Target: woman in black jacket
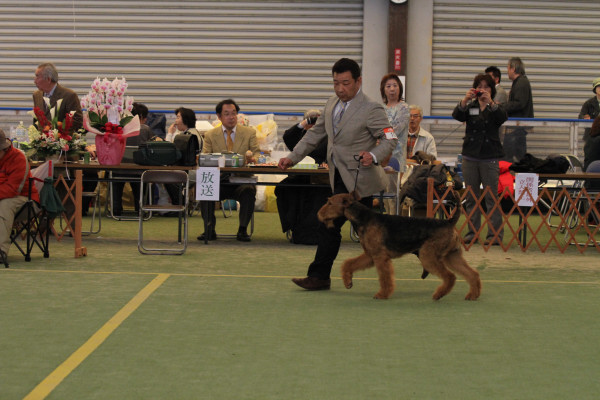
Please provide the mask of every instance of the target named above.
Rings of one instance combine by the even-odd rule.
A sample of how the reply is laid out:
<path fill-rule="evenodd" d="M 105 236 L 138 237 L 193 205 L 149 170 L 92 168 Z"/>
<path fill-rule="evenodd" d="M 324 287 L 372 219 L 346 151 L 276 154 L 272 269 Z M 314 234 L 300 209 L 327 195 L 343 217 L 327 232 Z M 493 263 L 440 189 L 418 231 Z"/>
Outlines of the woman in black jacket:
<path fill-rule="evenodd" d="M 466 130 L 462 148 L 462 169 L 465 187 L 470 186 L 478 199 L 481 191 L 480 186 L 489 187 L 492 194 L 485 196 L 486 211 L 494 210 L 490 217 L 485 245 L 499 245 L 503 236 L 501 212 L 495 207 L 499 176 L 499 161 L 504 155 L 499 135 L 499 128 L 508 119 L 507 114 L 503 107 L 493 102 L 495 94 L 495 83 L 490 75 L 480 74 L 475 77 L 472 87 L 466 92 L 465 96 L 455 108 L 452 115 L 454 119 L 466 123 Z M 476 205 L 476 198 L 469 195 L 466 199 L 465 207 L 468 214 L 472 213 L 468 232 L 464 238 L 465 242 L 477 242 L 481 223 L 481 216 L 480 207 Z"/>

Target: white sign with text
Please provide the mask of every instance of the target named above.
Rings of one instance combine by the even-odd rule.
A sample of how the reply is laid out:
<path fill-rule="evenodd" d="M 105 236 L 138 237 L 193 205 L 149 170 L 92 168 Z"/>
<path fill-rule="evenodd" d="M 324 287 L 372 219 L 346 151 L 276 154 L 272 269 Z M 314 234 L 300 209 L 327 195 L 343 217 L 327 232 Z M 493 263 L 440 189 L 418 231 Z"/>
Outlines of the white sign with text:
<path fill-rule="evenodd" d="M 539 175 L 532 173 L 517 173 L 515 179 L 515 198 L 520 199 L 518 203 L 519 206 L 528 206 L 530 207 L 534 205 L 535 199 L 537 199 L 538 195 Z"/>
<path fill-rule="evenodd" d="M 220 172 L 218 167 L 200 167 L 196 169 L 196 200 L 209 201 L 219 201 L 220 177 Z"/>

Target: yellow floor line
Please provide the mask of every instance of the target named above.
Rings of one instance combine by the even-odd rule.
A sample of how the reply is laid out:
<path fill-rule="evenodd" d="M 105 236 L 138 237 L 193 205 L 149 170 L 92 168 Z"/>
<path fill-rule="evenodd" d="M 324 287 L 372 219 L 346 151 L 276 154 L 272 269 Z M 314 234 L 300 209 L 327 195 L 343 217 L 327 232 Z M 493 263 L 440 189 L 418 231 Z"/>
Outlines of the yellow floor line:
<path fill-rule="evenodd" d="M 4 270 L 0 269 L 0 272 L 34 272 L 57 273 L 92 274 L 138 275 L 156 275 L 160 273 L 156 272 L 115 271 L 91 271 L 69 270 L 43 270 L 21 269 L 10 268 Z M 169 273 L 170 276 L 189 277 L 224 278 L 256 278 L 279 279 L 290 279 L 299 276 L 261 275 L 237 274 L 221 274 L 199 273 Z M 566 281 L 514 280 L 503 280 L 483 279 L 483 283 L 518 283 L 541 284 L 562 284 L 585 285 L 595 285 L 600 284 L 600 281 Z M 415 281 L 422 281 L 422 278 L 395 278 L 395 281 L 402 281 L 406 282 Z M 360 277 L 354 276 L 353 280 L 378 280 L 378 277 Z M 342 278 L 333 275 L 330 279 L 337 280 Z M 438 278 L 432 277 L 427 280 L 435 280 Z M 459 277 L 456 281 L 463 281 Z"/>
<path fill-rule="evenodd" d="M 78 349 L 32 390 L 28 395 L 24 397 L 24 400 L 39 400 L 44 399 L 77 367 L 94 351 L 100 346 L 117 327 L 122 323 L 158 288 L 163 284 L 170 275 L 168 274 L 160 274 L 139 292 L 120 310 L 94 334 Z"/>

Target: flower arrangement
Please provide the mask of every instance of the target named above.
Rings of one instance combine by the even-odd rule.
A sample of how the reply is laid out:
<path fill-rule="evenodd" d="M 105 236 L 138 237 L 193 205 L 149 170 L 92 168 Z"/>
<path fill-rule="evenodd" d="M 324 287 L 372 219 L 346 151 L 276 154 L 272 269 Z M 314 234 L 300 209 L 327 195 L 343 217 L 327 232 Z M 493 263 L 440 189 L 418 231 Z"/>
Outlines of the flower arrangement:
<path fill-rule="evenodd" d="M 96 148 L 99 164 L 120 164 L 125 148 L 125 142 L 127 137 L 138 135 L 140 126 L 139 119 L 131 114 L 133 98 L 125 95 L 128 85 L 125 78 L 111 80 L 96 78 L 91 85 L 91 90 L 81 100 L 82 108 L 88 110 L 84 115 L 84 127 L 90 132 L 96 134 Z"/>
<path fill-rule="evenodd" d="M 29 126 L 28 133 L 29 139 L 29 143 L 21 143 L 21 148 L 31 155 L 35 154 L 38 159 L 43 159 L 51 156 L 76 152 L 84 150 L 86 146 L 85 135 L 86 131 L 83 128 L 71 133 L 72 123 L 74 111 L 67 114 L 64 121 L 58 121 L 58 109 L 60 109 L 62 103 L 62 99 L 58 100 L 56 107 L 50 108 L 50 100 L 47 98 L 43 98 L 50 109 L 50 119 L 47 118 L 45 114 L 38 106 L 28 113 L 34 117 L 34 124 Z"/>
<path fill-rule="evenodd" d="M 98 77 L 91 83 L 91 89 L 86 96 L 81 99 L 81 104 L 82 108 L 87 109 L 89 121 L 92 127 L 104 132 L 118 134 L 122 134 L 122 128 L 128 124 L 133 118 L 131 112 L 134 99 L 124 95 L 128 87 L 125 77 L 121 79 L 115 78 L 112 82 L 105 78 L 101 81 Z"/>

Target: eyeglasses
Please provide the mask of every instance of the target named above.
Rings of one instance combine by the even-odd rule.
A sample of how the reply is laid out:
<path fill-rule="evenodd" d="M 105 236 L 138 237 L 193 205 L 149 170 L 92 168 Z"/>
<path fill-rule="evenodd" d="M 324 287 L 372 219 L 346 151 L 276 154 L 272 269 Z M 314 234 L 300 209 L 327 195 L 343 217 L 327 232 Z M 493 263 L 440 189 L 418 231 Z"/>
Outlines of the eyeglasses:
<path fill-rule="evenodd" d="M 410 114 L 410 118 L 412 119 L 415 118 L 413 119 L 421 118 L 421 115 L 419 114 Z"/>
<path fill-rule="evenodd" d="M 226 118 L 231 117 L 237 116 L 237 112 L 225 112 L 221 114 L 221 116 Z"/>

